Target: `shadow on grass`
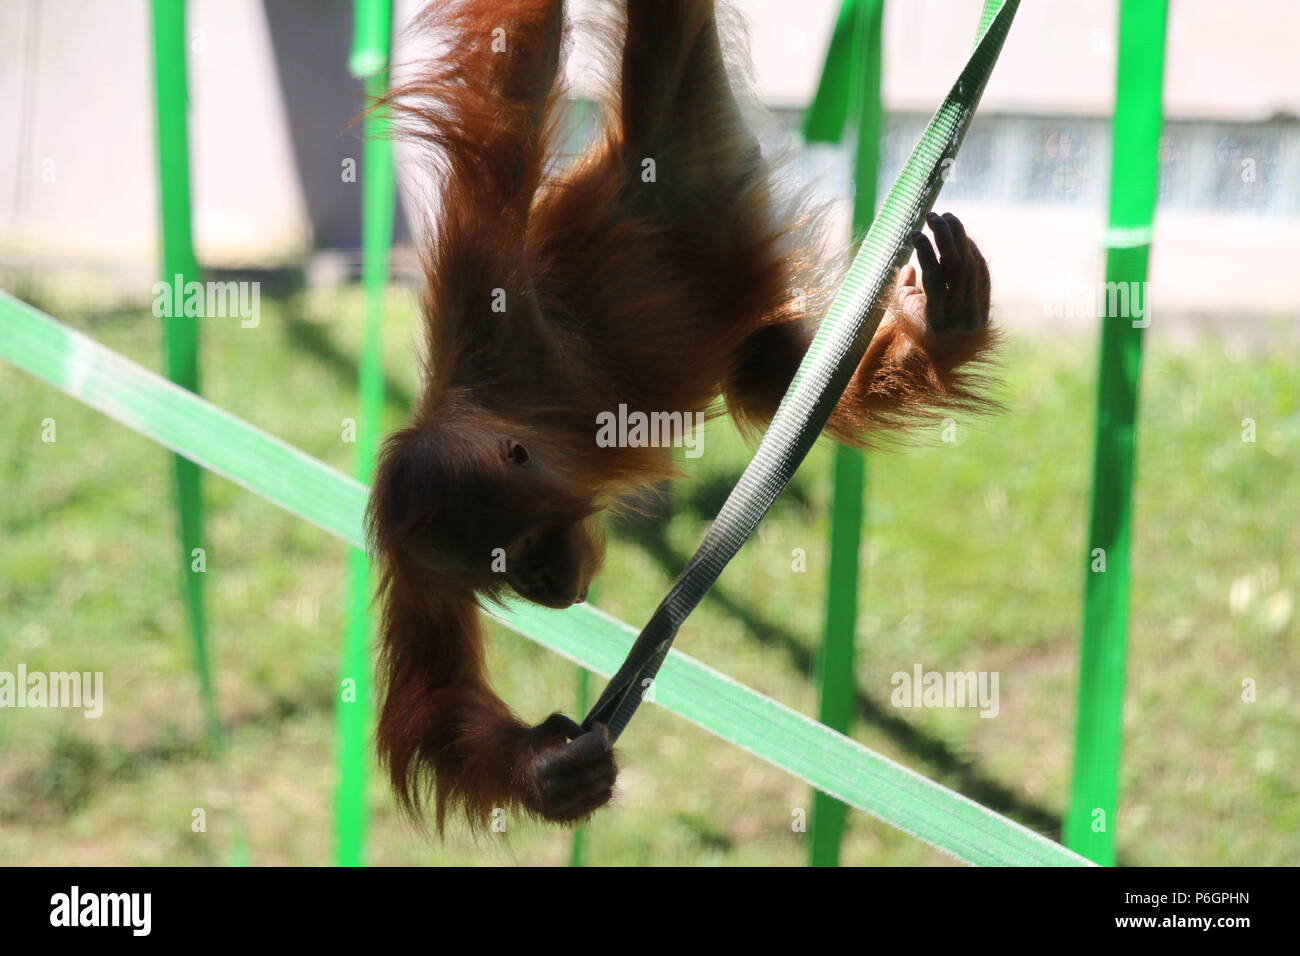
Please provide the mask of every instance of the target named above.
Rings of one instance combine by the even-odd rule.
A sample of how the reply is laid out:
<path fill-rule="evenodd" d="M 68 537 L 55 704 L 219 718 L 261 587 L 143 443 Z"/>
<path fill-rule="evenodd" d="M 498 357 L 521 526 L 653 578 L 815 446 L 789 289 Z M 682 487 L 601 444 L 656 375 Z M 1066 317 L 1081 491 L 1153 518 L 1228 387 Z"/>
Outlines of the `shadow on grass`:
<path fill-rule="evenodd" d="M 0 788 L 0 822 L 42 822 L 72 815 L 87 806 L 100 788 L 142 778 L 160 767 L 186 761 L 213 759 L 219 755 L 205 736 L 191 734 L 169 724 L 160 728 L 155 738 L 142 746 L 132 747 L 96 742 L 77 734 L 60 731 L 44 760 L 6 778 Z M 223 730 L 228 738 L 248 728 L 273 729 L 305 717 L 334 708 L 333 693 L 327 689 L 306 700 L 278 697 L 263 708 L 223 720 Z"/>
<path fill-rule="evenodd" d="M 1000 782 L 988 776 L 976 764 L 952 749 L 947 743 L 928 734 L 860 691 L 855 691 L 855 713 L 865 724 L 884 733 L 893 743 L 926 764 L 941 782 L 995 811 L 1012 817 L 1030 828 L 1058 839 L 1062 823 L 1060 816 L 1044 806 L 1022 798 Z M 813 673 L 814 653 L 791 632 L 753 612 L 745 602 L 732 596 L 723 585 L 715 585 L 708 595 L 710 603 L 735 618 L 757 643 L 780 650 L 799 673 L 806 676 Z M 662 524 L 653 520 L 623 520 L 611 528 L 616 536 L 639 547 L 660 565 L 671 578 L 684 567 L 688 556 L 680 553 L 667 541 Z"/>

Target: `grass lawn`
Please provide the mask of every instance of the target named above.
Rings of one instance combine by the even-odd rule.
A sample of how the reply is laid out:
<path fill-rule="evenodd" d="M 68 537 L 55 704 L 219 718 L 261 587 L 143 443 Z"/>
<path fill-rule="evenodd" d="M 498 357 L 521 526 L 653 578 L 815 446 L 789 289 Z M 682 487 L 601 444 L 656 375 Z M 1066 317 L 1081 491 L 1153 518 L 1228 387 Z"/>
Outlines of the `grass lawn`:
<path fill-rule="evenodd" d="M 105 714 L 33 709 L 0 712 L 0 864 L 214 864 L 230 861 L 242 845 L 253 864 L 322 864 L 331 862 L 334 686 L 342 629 L 344 545 L 218 477 L 206 478 L 211 651 L 230 748 L 220 759 L 206 753 L 181 597 L 167 453 L 14 368 L 0 364 L 0 669 L 104 671 Z M 1295 345 L 1230 356 L 1215 342 L 1175 346 L 1152 334 L 1143 378 L 1124 768 L 1118 830 L 1121 861 L 1130 864 L 1300 864 L 1300 655 L 1295 605 L 1300 592 L 1300 396 Z M 857 663 L 858 739 L 1041 830 L 1058 826 L 1069 784 L 1095 365 L 1092 339 L 1010 340 L 999 389 L 1007 414 L 958 426 L 955 443 L 929 434 L 899 453 L 872 455 Z M 806 848 L 789 821 L 812 800 L 801 783 L 654 707 L 647 707 L 622 742 L 621 797 L 587 829 L 591 864 L 802 864 Z M 822 445 L 678 640 L 681 649 L 806 713 L 816 712 L 809 665 L 820 634 L 825 572 L 830 447 Z M 258 329 L 218 320 L 204 326 L 204 393 L 218 404 L 340 468 L 351 465 L 340 422 L 354 414 L 360 295 L 352 289 L 264 302 Z M 720 420 L 653 517 L 615 523 L 598 603 L 636 625 L 654 608 L 747 459 L 746 445 Z M 370 788 L 372 864 L 557 864 L 568 860 L 569 835 L 534 825 L 475 842 L 457 830 L 433 845 L 409 833 L 377 775 Z M 530 721 L 575 704 L 575 667 L 494 625 L 494 669 L 504 696 Z M 972 709 L 898 709 L 890 706 L 891 674 L 922 669 L 999 672 L 1001 708 L 993 720 Z M 42 307 L 148 367 L 159 368 L 159 326 L 145 308 L 106 314 L 51 301 Z M 842 858 L 852 865 L 946 864 L 949 859 L 866 815 L 853 812 Z M 412 296 L 394 291 L 387 332 L 391 425 L 403 419 L 402 393 L 414 388 Z M 44 419 L 56 421 L 57 442 L 41 442 Z M 792 571 L 793 549 L 806 550 L 807 571 Z M 1244 418 L 1256 422 L 1256 442 L 1242 441 Z M 194 810 L 205 811 L 206 832 L 191 829 Z M 1243 702 L 1243 681 L 1254 681 L 1255 700 Z"/>

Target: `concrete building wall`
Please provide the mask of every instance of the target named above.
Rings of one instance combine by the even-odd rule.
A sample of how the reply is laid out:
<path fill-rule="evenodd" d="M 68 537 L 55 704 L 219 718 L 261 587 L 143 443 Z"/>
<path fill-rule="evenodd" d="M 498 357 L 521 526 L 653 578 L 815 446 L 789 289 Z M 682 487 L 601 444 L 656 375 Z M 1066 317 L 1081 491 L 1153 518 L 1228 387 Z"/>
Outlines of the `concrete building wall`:
<path fill-rule="evenodd" d="M 153 275 L 157 241 L 150 32 L 147 0 L 8 0 L 0 6 L 0 124 L 7 145 L 0 153 L 0 279 L 25 270 L 46 273 L 79 263 L 133 281 Z M 350 0 L 190 0 L 190 71 L 195 233 L 201 261 L 235 267 L 292 262 L 318 246 L 356 247 L 359 185 L 341 181 L 340 163 L 360 155 L 359 131 L 346 123 L 362 100 L 344 65 L 352 20 Z M 1263 223 L 1232 209 L 1162 209 L 1155 270 L 1180 277 L 1176 287 L 1191 303 L 1232 296 L 1205 261 L 1253 263 L 1252 309 L 1300 308 L 1300 286 L 1285 261 L 1292 252 L 1300 153 L 1295 117 L 1300 114 L 1300 5 L 1290 0 L 1176 0 L 1171 4 L 1166 103 L 1171 121 L 1228 123 L 1260 141 L 1281 196 Z M 1019 121 L 1103 126 L 1112 104 L 1115 24 L 1115 0 L 1024 0 L 978 120 L 1011 148 L 1033 150 L 1007 132 Z M 886 5 L 884 96 L 898 128 L 909 128 L 935 108 L 967 53 L 980 7 L 980 0 L 893 0 Z M 737 0 L 747 20 L 759 91 L 770 105 L 785 111 L 803 108 L 814 89 L 839 0 Z M 1021 195 L 967 196 L 967 202 L 993 204 L 997 217 L 983 228 L 1004 261 L 1030 261 L 1029 276 L 1063 268 L 1091 279 L 1100 235 L 1104 187 L 1044 219 Z M 1215 175 L 1214 139 L 1200 136 L 1187 175 Z M 570 69 L 578 93 L 592 70 L 580 39 Z M 1054 234 L 1068 255 L 1044 258 L 1043 233 Z M 398 0 L 398 23 L 404 23 L 418 4 Z M 397 61 L 419 52 L 399 36 Z M 580 17 L 600 8 L 589 2 L 572 5 Z M 1015 294 L 1020 278 L 1004 278 L 1003 291 Z M 1242 244 L 1217 253 L 1221 246 L 1231 234 Z M 1093 163 L 1093 172 L 1104 184 L 1105 164 Z"/>

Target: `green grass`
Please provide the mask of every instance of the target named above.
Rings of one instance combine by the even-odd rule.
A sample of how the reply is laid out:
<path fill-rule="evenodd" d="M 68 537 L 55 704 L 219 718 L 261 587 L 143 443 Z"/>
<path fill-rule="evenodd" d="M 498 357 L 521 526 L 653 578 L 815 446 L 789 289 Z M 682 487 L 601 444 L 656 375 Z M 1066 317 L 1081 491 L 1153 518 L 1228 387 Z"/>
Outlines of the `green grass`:
<path fill-rule="evenodd" d="M 333 692 L 342 626 L 344 546 L 223 480 L 208 477 L 208 580 L 214 674 L 231 746 L 222 758 L 206 753 L 182 606 L 167 453 L 15 369 L 0 366 L 3 493 L 0 509 L 0 669 L 104 671 L 107 702 L 102 719 L 52 709 L 0 711 L 0 864 L 215 864 L 229 861 L 240 832 L 252 864 L 321 864 L 331 862 Z M 1143 383 L 1126 744 L 1118 834 L 1122 861 L 1132 864 L 1300 864 L 1300 801 L 1297 792 L 1300 686 L 1295 605 L 1300 589 L 1300 498 L 1294 490 L 1300 435 L 1295 348 L 1228 357 L 1214 344 L 1167 350 L 1153 338 Z M 899 454 L 873 455 L 858 662 L 859 739 L 1042 830 L 1058 822 L 1068 790 L 1092 411 L 1093 341 L 1012 342 L 1005 355 L 1002 417 L 960 424 L 955 444 L 929 436 Z M 620 800 L 590 825 L 586 856 L 592 864 L 801 864 L 806 850 L 790 819 L 811 801 L 804 785 L 651 706 L 623 739 Z M 807 713 L 816 711 L 808 664 L 820 632 L 825 569 L 829 450 L 822 446 L 679 638 L 680 648 Z M 217 403 L 340 468 L 350 468 L 352 446 L 341 442 L 341 421 L 356 414 L 352 362 L 357 350 L 359 297 L 351 292 L 264 303 L 259 329 L 216 320 L 204 327 L 205 393 Z M 646 620 L 747 458 L 747 447 L 720 421 L 663 504 L 664 518 L 616 525 L 600 590 L 602 607 L 635 624 Z M 422 842 L 405 829 L 377 776 L 371 788 L 371 863 L 558 864 L 568 860 L 568 834 L 533 825 L 475 842 L 455 831 L 441 845 Z M 529 720 L 574 704 L 576 669 L 522 638 L 494 626 L 493 664 L 503 694 Z M 929 670 L 998 670 L 1002 712 L 984 720 L 973 710 L 898 710 L 889 705 L 890 675 L 919 663 Z M 106 314 L 45 302 L 51 312 L 149 367 L 159 367 L 159 327 L 144 309 Z M 948 859 L 865 815 L 853 813 L 842 859 L 856 865 L 944 864 Z M 414 387 L 412 299 L 395 292 L 386 341 L 388 368 L 399 390 Z M 1241 441 L 1241 420 L 1256 420 L 1258 441 Z M 57 442 L 40 441 L 45 418 L 57 422 Z M 806 550 L 807 572 L 792 572 L 791 552 Z M 1242 702 L 1242 681 L 1257 683 L 1257 701 Z M 205 811 L 206 832 L 191 829 L 194 810 Z"/>

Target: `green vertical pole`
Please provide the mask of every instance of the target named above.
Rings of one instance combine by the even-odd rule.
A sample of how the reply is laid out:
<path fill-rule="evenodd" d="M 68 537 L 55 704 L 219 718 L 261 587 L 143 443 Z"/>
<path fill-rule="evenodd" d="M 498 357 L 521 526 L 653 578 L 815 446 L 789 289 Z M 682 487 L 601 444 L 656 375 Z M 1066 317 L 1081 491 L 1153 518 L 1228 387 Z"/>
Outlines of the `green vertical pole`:
<path fill-rule="evenodd" d="M 846 0 L 840 12 L 816 98 L 804 124 L 806 140 L 838 142 L 851 107 L 856 111 L 856 143 L 853 172 L 854 184 L 852 228 L 855 238 L 865 234 L 875 211 L 882 115 L 880 95 L 883 0 Z M 844 733 L 851 725 L 856 688 L 854 666 L 859 580 L 859 557 L 865 513 L 866 462 L 863 453 L 837 444 L 834 454 L 829 566 L 824 633 L 818 657 L 819 721 Z M 837 866 L 847 813 L 846 804 L 815 790 L 810 824 L 809 863 L 814 866 Z"/>
<path fill-rule="evenodd" d="M 186 10 L 184 0 L 152 0 L 153 46 L 163 281 L 179 290 L 188 282 L 200 279 L 192 241 L 189 153 L 187 118 Z M 195 569 L 196 549 L 203 547 L 201 468 L 187 459 L 173 455 L 174 486 L 178 517 L 184 594 L 198 680 L 206 735 L 210 744 L 220 747 L 222 734 L 206 641 L 203 572 Z M 199 392 L 199 349 L 197 317 L 186 317 L 178 300 L 173 302 L 172 316 L 164 317 L 165 370 L 170 380 L 192 391 Z"/>
<path fill-rule="evenodd" d="M 579 666 L 577 675 L 576 714 L 585 714 L 590 706 L 590 673 L 586 668 Z M 573 831 L 571 843 L 570 866 L 580 867 L 585 865 L 585 853 L 587 838 L 587 826 L 579 825 Z"/>
<path fill-rule="evenodd" d="M 590 683 L 591 674 L 586 668 L 579 666 L 577 670 L 575 702 L 576 713 L 580 715 L 587 712 L 592 702 Z M 570 866 L 580 867 L 585 865 L 588 830 L 585 825 L 579 825 L 573 830 L 570 852 Z M 598 587 L 594 584 L 589 587 L 587 602 L 594 605 L 597 600 Z"/>
<path fill-rule="evenodd" d="M 1114 864 L 1130 578 L 1130 551 L 1137 401 L 1147 295 L 1140 294 L 1143 321 L 1135 327 L 1131 298 L 1104 295 L 1101 335 L 1090 526 L 1088 534 L 1073 787 L 1063 833 L 1066 845 L 1102 865 Z M 1121 0 L 1106 269 L 1106 291 L 1144 289 L 1159 180 L 1159 147 L 1167 0 Z"/>
<path fill-rule="evenodd" d="M 356 435 L 355 475 L 369 485 L 378 446 L 384 398 L 381 351 L 383 310 L 395 208 L 395 169 L 386 113 L 377 109 L 366 114 L 361 171 L 363 268 L 366 309 L 359 373 L 359 406 Z M 341 866 L 363 866 L 366 829 L 367 746 L 371 722 L 370 606 L 374 579 L 365 550 L 351 547 L 347 564 L 347 615 L 336 718 L 338 779 L 335 806 L 336 863 Z M 354 42 L 348 66 L 354 75 L 365 80 L 367 97 L 373 100 L 386 92 L 392 25 L 392 0 L 355 0 Z"/>

